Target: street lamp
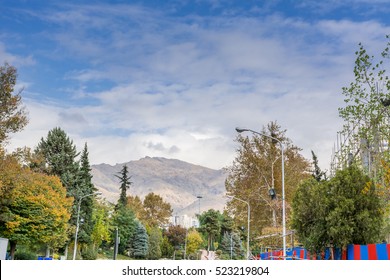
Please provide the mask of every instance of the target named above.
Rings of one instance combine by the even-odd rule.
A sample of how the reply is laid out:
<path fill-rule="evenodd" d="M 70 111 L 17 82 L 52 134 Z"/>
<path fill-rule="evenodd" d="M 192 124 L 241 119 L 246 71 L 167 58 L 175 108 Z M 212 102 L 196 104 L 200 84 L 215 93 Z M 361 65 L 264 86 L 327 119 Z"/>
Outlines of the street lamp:
<path fill-rule="evenodd" d="M 231 196 L 227 195 L 228 198 L 235 199 L 242 202 L 247 204 L 248 210 L 247 230 L 247 259 L 249 259 L 250 253 L 249 241 L 250 239 L 250 204 L 248 202 L 234 196 Z"/>
<path fill-rule="evenodd" d="M 77 259 L 76 258 L 77 248 L 77 241 L 79 228 L 80 210 L 82 199 L 93 195 L 100 195 L 103 193 L 101 192 L 93 192 L 95 193 L 88 194 L 81 197 L 80 198 L 78 203 L 77 220 L 76 226 L 75 239 L 74 245 L 73 260 Z"/>
<path fill-rule="evenodd" d="M 282 220 L 283 226 L 282 224 L 283 230 L 283 256 L 285 260 L 286 258 L 286 219 L 285 198 L 285 191 L 284 160 L 284 148 L 282 142 L 278 139 L 272 136 L 268 135 L 248 129 L 240 128 L 236 128 L 236 131 L 239 133 L 245 132 L 249 132 L 270 138 L 278 142 L 280 146 L 281 150 L 282 171 Z"/>

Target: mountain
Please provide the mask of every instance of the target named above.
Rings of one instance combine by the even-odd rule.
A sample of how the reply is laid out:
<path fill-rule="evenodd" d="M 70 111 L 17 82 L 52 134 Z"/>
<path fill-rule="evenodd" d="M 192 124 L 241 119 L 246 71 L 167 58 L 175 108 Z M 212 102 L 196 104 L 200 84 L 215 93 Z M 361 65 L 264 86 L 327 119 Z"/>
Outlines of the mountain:
<path fill-rule="evenodd" d="M 126 195 L 139 196 L 142 200 L 148 193 L 153 192 L 160 195 L 163 199 L 171 204 L 174 215 L 182 215 L 195 216 L 199 211 L 203 212 L 211 208 L 222 211 L 226 202 L 224 181 L 225 183 L 226 175 L 223 170 L 216 170 L 174 159 L 169 159 L 158 157 L 146 157 L 139 160 L 114 165 L 102 164 L 91 166 L 93 178 L 92 180 L 96 188 L 103 193 L 103 196 L 110 202 L 116 203 L 119 197 L 119 179 L 115 176 L 120 174 L 119 173 L 124 165 L 127 165 L 132 184 Z"/>

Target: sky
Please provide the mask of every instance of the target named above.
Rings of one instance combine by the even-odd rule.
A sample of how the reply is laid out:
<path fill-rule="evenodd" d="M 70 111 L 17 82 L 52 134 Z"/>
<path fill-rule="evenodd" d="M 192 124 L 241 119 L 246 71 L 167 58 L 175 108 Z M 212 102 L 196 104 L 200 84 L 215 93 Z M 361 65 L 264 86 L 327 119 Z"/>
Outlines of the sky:
<path fill-rule="evenodd" d="M 315 152 L 323 169 L 328 170 L 337 132 L 342 129 L 343 121 L 338 114 L 338 108 L 345 106 L 342 88 L 352 83 L 355 53 L 361 42 L 371 55 L 378 56 L 387 44 L 386 34 L 390 34 L 390 1 L 384 0 L 306 0 L 243 1 L 223 0 L 144 0 L 110 1 L 106 0 L 86 1 L 0 0 L 0 64 L 7 62 L 18 69 L 18 89 L 22 89 L 22 100 L 29 117 L 29 123 L 22 132 L 12 135 L 8 145 L 9 150 L 25 146 L 34 148 L 52 128 L 61 127 L 73 141 L 80 152 L 87 142 L 91 164 L 114 164 L 137 160 L 145 156 L 173 158 L 216 169 L 230 166 L 236 156 L 237 144 L 235 126 L 259 131 L 271 121 L 276 121 L 306 158 L 311 159 L 311 151 Z"/>

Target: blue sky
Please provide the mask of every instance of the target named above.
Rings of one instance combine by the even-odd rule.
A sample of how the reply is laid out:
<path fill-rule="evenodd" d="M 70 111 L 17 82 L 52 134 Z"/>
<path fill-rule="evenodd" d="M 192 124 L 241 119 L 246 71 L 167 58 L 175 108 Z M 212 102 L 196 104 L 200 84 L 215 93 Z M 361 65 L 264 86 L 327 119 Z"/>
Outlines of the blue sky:
<path fill-rule="evenodd" d="M 213 168 L 221 168 L 231 164 L 237 147 L 234 141 L 236 125 L 258 130 L 271 121 L 276 121 L 287 131 L 287 135 L 306 157 L 311 158 L 310 151 L 315 151 L 324 169 L 328 169 L 336 134 L 343 127 L 337 109 L 344 105 L 341 88 L 353 81 L 353 66 L 358 43 L 362 42 L 371 54 L 377 56 L 386 44 L 386 34 L 390 34 L 390 2 L 385 0 L 275 1 L 183 0 L 161 1 L 59 1 L 0 0 L 0 63 L 7 62 L 17 67 L 19 75 L 18 87 L 23 89 L 23 101 L 29 113 L 30 122 L 23 132 L 15 134 L 10 141 L 9 150 L 23 146 L 35 147 L 50 129 L 59 126 L 65 130 L 80 150 L 88 142 L 91 163 L 120 163 L 146 156 L 160 156 L 179 159 Z"/>

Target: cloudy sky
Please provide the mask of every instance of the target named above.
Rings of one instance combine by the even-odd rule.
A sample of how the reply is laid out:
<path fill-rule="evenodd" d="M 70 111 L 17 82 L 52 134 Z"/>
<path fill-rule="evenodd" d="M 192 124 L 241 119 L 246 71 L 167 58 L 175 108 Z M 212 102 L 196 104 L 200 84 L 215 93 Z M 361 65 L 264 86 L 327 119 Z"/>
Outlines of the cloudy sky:
<path fill-rule="evenodd" d="M 33 147 L 54 127 L 62 127 L 73 140 L 79 150 L 88 142 L 91 163 L 121 163 L 147 156 L 160 156 L 179 159 L 213 168 L 221 168 L 231 164 L 235 156 L 235 127 L 239 126 L 259 131 L 270 121 L 278 121 L 294 144 L 303 149 L 302 154 L 310 159 L 310 150 L 316 152 L 323 168 L 328 169 L 336 134 L 344 124 L 338 115 L 338 108 L 344 106 L 341 88 L 353 81 L 353 67 L 358 43 L 362 42 L 371 54 L 377 56 L 387 43 L 385 35 L 390 33 L 390 0 L 271 1 L 195 0 L 57 1 L 0 0 L 0 63 L 8 62 L 18 68 L 18 88 L 24 88 L 22 98 L 29 114 L 29 124 L 24 131 L 13 135 L 8 149 L 24 146 Z"/>

